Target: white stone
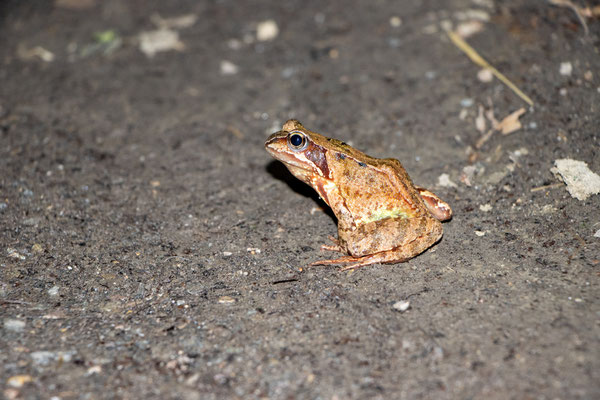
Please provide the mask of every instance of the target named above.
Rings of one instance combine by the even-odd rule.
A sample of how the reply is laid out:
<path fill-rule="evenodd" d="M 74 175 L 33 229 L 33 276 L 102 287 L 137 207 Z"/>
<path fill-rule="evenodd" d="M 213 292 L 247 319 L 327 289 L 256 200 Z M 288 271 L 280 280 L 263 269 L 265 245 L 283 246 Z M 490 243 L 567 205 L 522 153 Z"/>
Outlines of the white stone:
<path fill-rule="evenodd" d="M 277 23 L 273 20 L 267 20 L 260 22 L 257 26 L 257 31 L 256 36 L 258 41 L 269 41 L 274 39 L 278 36 L 279 30 Z"/>

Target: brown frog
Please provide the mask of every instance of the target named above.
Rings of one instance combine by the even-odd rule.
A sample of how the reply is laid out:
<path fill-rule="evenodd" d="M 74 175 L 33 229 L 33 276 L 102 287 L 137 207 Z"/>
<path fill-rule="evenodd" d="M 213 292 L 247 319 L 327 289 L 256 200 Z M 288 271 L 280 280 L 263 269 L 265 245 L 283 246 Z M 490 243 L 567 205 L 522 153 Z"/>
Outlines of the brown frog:
<path fill-rule="evenodd" d="M 288 120 L 282 130 L 271 135 L 265 142 L 266 150 L 275 158 L 285 164 L 292 174 L 315 189 L 323 200 L 331 207 L 338 220 L 338 239 L 331 238 L 335 245 L 323 245 L 321 249 L 342 252 L 350 255 L 335 259 L 318 261 L 310 265 L 340 264 L 351 263 L 341 270 L 353 269 L 376 263 L 397 263 L 405 261 L 421 253 L 442 238 L 442 221 L 449 220 L 453 214 L 449 205 L 427 190 L 415 186 L 399 161 L 395 159 L 379 159 L 371 157 L 338 140 L 329 138 L 308 130 L 298 120 Z"/>

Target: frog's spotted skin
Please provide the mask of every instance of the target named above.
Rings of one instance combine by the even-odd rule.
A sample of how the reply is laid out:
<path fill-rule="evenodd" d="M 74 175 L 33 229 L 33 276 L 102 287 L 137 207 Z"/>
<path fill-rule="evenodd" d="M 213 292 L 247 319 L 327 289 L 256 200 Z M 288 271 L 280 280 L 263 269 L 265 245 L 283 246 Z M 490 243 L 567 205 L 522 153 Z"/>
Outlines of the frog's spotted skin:
<path fill-rule="evenodd" d="M 323 249 L 343 252 L 350 255 L 338 259 L 318 261 L 311 265 L 350 263 L 343 270 L 356 268 L 376 263 L 396 263 L 405 261 L 421 253 L 438 241 L 442 235 L 441 222 L 451 218 L 452 212 L 448 204 L 426 189 L 415 187 L 399 161 L 394 159 L 375 159 L 338 140 L 328 138 L 304 128 L 298 120 L 288 120 L 282 130 L 271 135 L 265 143 L 266 150 L 275 158 L 283 162 L 296 177 L 313 187 L 332 209 L 338 220 L 338 238 L 333 246 L 323 246 Z"/>

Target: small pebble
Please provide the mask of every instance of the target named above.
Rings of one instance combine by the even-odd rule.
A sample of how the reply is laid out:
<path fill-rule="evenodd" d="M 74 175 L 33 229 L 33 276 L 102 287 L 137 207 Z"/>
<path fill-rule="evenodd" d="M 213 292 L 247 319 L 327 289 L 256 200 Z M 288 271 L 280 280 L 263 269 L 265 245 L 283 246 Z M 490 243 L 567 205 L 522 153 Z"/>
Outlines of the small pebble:
<path fill-rule="evenodd" d="M 460 101 L 460 105 L 463 107 L 471 107 L 474 103 L 473 99 L 469 98 L 465 98 Z"/>
<path fill-rule="evenodd" d="M 485 68 L 483 69 L 481 69 L 477 74 L 478 79 L 482 82 L 491 82 L 493 79 L 493 75 L 491 71 L 489 69 Z"/>
<path fill-rule="evenodd" d="M 432 359 L 435 360 L 439 360 L 443 359 L 444 355 L 444 352 L 442 348 L 438 346 L 436 346 L 433 350 L 432 355 Z"/>
<path fill-rule="evenodd" d="M 29 375 L 17 375 L 10 377 L 7 381 L 7 385 L 14 388 L 20 388 L 24 386 L 25 384 L 33 381 L 33 378 Z"/>
<path fill-rule="evenodd" d="M 399 48 L 402 43 L 400 39 L 395 37 L 389 37 L 387 41 L 389 46 L 393 48 Z"/>
<path fill-rule="evenodd" d="M 234 38 L 227 40 L 227 46 L 232 50 L 240 50 L 242 46 L 242 42 L 239 40 Z"/>
<path fill-rule="evenodd" d="M 490 204 L 479 205 L 479 209 L 484 212 L 488 212 L 492 210 L 493 206 Z"/>
<path fill-rule="evenodd" d="M 257 26 L 257 31 L 256 36 L 258 41 L 269 41 L 274 39 L 278 36 L 279 30 L 277 23 L 273 20 L 265 20 L 267 21 L 260 22 Z"/>
<path fill-rule="evenodd" d="M 395 28 L 399 27 L 402 25 L 402 21 L 400 17 L 396 16 L 392 16 L 389 21 L 390 25 L 391 26 Z"/>
<path fill-rule="evenodd" d="M 151 31 L 141 32 L 139 36 L 139 48 L 147 57 L 152 58 L 156 53 L 173 50 L 177 50 L 181 51 L 185 48 L 184 44 L 180 41 L 178 32 L 170 29 L 163 28 L 161 29 Z"/>
<path fill-rule="evenodd" d="M 282 70 L 281 75 L 281 77 L 284 79 L 288 79 L 292 77 L 295 73 L 296 71 L 295 67 L 286 67 Z"/>
<path fill-rule="evenodd" d="M 560 64 L 560 74 L 564 76 L 570 76 L 572 72 L 572 64 L 569 62 L 564 62 Z"/>
<path fill-rule="evenodd" d="M 53 296 L 54 296 L 58 295 L 60 287 L 56 285 L 47 290 L 48 295 Z"/>
<path fill-rule="evenodd" d="M 315 14 L 314 19 L 315 23 L 319 24 L 320 25 L 324 23 L 326 19 L 326 18 L 325 14 L 318 12 L 320 13 Z"/>
<path fill-rule="evenodd" d="M 32 218 L 28 218 L 22 221 L 23 225 L 28 226 L 37 226 L 39 222 L 39 218 L 33 217 Z"/>
<path fill-rule="evenodd" d="M 218 303 L 223 304 L 230 304 L 235 303 L 235 299 L 229 296 L 222 296 L 218 299 Z"/>
<path fill-rule="evenodd" d="M 483 30 L 484 26 L 482 22 L 474 20 L 469 20 L 471 21 L 466 21 L 461 23 L 456 27 L 455 31 L 460 37 L 465 39 L 470 37 Z"/>
<path fill-rule="evenodd" d="M 17 250 L 13 248 L 7 248 L 7 252 L 9 257 L 14 258 L 21 260 L 25 260 L 26 258 L 27 257 L 17 252 Z"/>
<path fill-rule="evenodd" d="M 56 353 L 48 351 L 35 351 L 30 354 L 30 356 L 34 364 L 38 365 L 42 365 L 42 366 L 50 364 L 51 361 L 55 360 L 57 356 Z"/>
<path fill-rule="evenodd" d="M 41 365 L 43 366 L 48 365 L 52 362 L 70 362 L 76 353 L 75 351 L 61 351 L 57 352 L 45 351 L 36 351 L 29 354 L 34 364 Z"/>
<path fill-rule="evenodd" d="M 91 367 L 86 371 L 86 375 L 90 376 L 88 375 L 98 374 L 102 372 L 102 368 L 100 365 L 96 365 Z"/>
<path fill-rule="evenodd" d="M 393 304 L 392 308 L 396 310 L 401 312 L 405 312 L 410 306 L 410 302 L 406 300 L 400 300 L 402 301 L 397 301 L 397 302 Z"/>
<path fill-rule="evenodd" d="M 26 325 L 25 321 L 24 321 L 17 319 L 5 319 L 4 322 L 4 329 L 8 331 L 19 332 L 23 331 Z"/>
<path fill-rule="evenodd" d="M 239 71 L 239 67 L 233 63 L 229 61 L 225 60 L 222 60 L 220 66 L 220 73 L 223 75 L 233 75 L 238 73 Z"/>
<path fill-rule="evenodd" d="M 0 202 L 0 211 L 4 211 L 8 206 L 7 203 L 3 202 Z"/>
<path fill-rule="evenodd" d="M 435 71 L 429 70 L 431 71 L 427 71 L 425 74 L 426 79 L 431 80 L 435 79 L 437 76 L 437 72 Z"/>

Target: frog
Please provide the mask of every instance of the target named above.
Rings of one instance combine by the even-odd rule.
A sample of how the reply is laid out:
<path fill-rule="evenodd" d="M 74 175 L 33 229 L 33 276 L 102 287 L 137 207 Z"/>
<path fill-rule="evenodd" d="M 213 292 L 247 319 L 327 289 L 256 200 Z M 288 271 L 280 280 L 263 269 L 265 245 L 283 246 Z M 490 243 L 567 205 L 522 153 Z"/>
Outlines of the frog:
<path fill-rule="evenodd" d="M 404 262 L 422 253 L 440 240 L 443 234 L 442 222 L 452 219 L 452 211 L 450 205 L 428 190 L 415 185 L 398 159 L 388 158 L 380 159 L 369 156 L 342 141 L 324 136 L 305 128 L 296 118 L 286 121 L 281 130 L 270 135 L 265 143 L 265 149 L 277 160 L 283 163 L 294 176 L 312 187 L 332 210 L 337 220 L 338 228 L 338 238 L 329 237 L 333 244 L 322 245 L 321 249 L 346 254 L 338 258 L 315 261 L 309 265 L 343 265 L 341 271 L 352 270 L 374 264 L 392 264 Z"/>

